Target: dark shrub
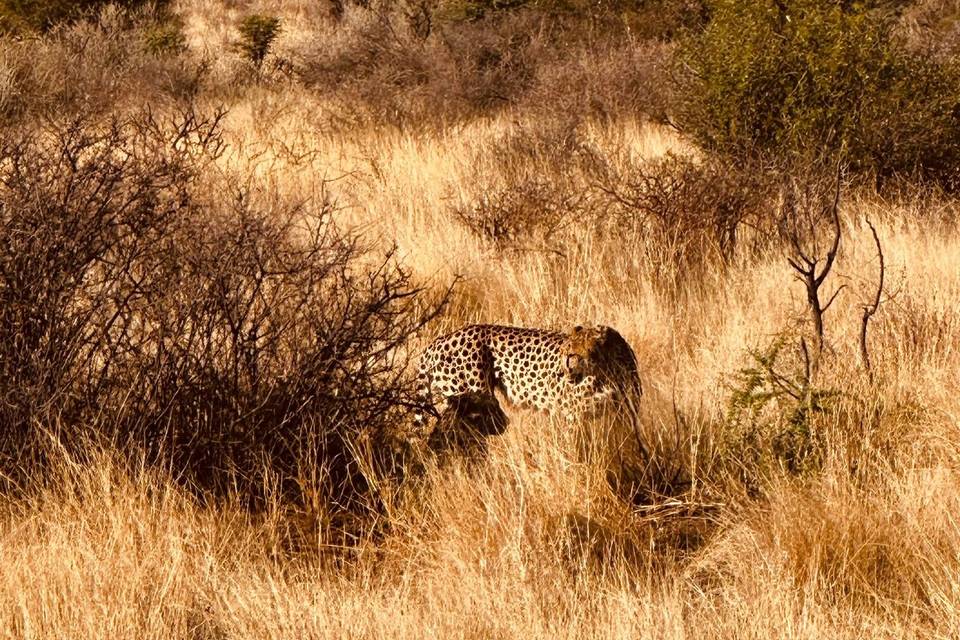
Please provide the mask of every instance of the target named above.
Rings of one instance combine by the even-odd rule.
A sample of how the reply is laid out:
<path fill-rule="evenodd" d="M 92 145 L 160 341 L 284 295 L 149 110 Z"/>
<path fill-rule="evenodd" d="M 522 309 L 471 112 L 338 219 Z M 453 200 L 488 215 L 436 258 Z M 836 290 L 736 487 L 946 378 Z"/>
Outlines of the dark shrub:
<path fill-rule="evenodd" d="M 765 153 L 831 159 L 841 153 L 853 170 L 871 173 L 881 179 L 899 173 L 908 173 L 954 183 L 960 158 L 960 70 L 953 61 L 939 62 L 909 51 L 896 35 L 889 3 L 851 3 L 802 0 L 747 2 L 739 0 L 712 0 L 709 5 L 713 17 L 703 32 L 686 40 L 680 58 L 685 71 L 678 116 L 682 126 L 703 147 L 738 156 Z"/>
<path fill-rule="evenodd" d="M 152 116 L 141 121 L 117 120 L 95 126 L 81 119 L 42 130 L 28 130 L 6 136 L 0 152 L 3 167 L 0 180 L 0 362 L 2 369 L 0 423 L 3 429 L 2 465 L 4 469 L 25 460 L 34 445 L 35 427 L 63 420 L 71 426 L 99 402 L 95 391 L 126 347 L 115 341 L 126 332 L 123 322 L 130 305 L 144 299 L 141 265 L 145 255 L 152 255 L 153 243 L 176 222 L 199 168 L 219 151 L 216 120 L 197 120 L 191 113 L 171 137 Z"/>
<path fill-rule="evenodd" d="M 306 55 L 300 67 L 300 77 L 305 84 L 337 97 L 350 116 L 403 126 L 425 126 L 496 111 L 511 105 L 532 83 L 532 61 L 537 51 L 536 24 L 532 17 L 518 17 L 519 25 L 485 21 L 434 28 L 426 38 L 402 11 L 393 8 L 353 9 L 333 33 Z"/>
<path fill-rule="evenodd" d="M 161 10 L 168 3 L 164 0 L 0 0 L 0 32 L 19 32 L 35 30 L 46 30 L 60 23 L 71 21 L 84 16 L 94 15 L 100 8 L 110 4 L 126 9 L 134 9 L 146 6 Z"/>
<path fill-rule="evenodd" d="M 518 100 L 518 110 L 542 121 L 562 121 L 572 118 L 611 120 L 645 117 L 655 121 L 666 121 L 673 101 L 673 86 L 669 81 L 673 44 L 652 41 L 623 40 L 617 37 L 610 37 L 593 43 L 583 43 L 583 50 L 573 46 L 544 56 L 536 66 L 528 88 Z"/>
<path fill-rule="evenodd" d="M 453 21 L 431 17 L 444 12 L 433 12 L 425 23 L 422 11 L 406 12 L 390 5 L 367 9 L 353 8 L 310 49 L 300 53 L 297 68 L 301 81 L 337 101 L 333 123 L 366 121 L 416 127 L 438 126 L 513 109 L 537 114 L 538 119 L 648 114 L 660 117 L 666 110 L 668 44 L 635 39 L 630 28 L 617 14 L 603 10 L 600 14 L 544 11 L 535 2 L 513 11 L 494 11 L 477 20 Z"/>
<path fill-rule="evenodd" d="M 499 11 L 517 8 L 529 4 L 531 0 L 446 0 L 440 3 L 440 15 L 446 19 L 457 20 L 477 20 Z"/>
<path fill-rule="evenodd" d="M 519 8 L 586 17 L 596 20 L 615 16 L 629 21 L 640 29 L 641 35 L 666 36 L 682 26 L 691 25 L 703 19 L 703 4 L 698 0 L 440 0 L 438 12 L 442 18 L 457 20 L 478 20 Z"/>
<path fill-rule="evenodd" d="M 370 470 L 392 464 L 388 443 L 412 402 L 405 375 L 406 342 L 439 308 L 424 300 L 390 252 L 373 257 L 358 237 L 338 230 L 326 199 L 291 205 L 249 187 L 198 190 L 195 179 L 220 151 L 219 115 L 205 119 L 189 111 L 174 121 L 159 120 L 148 114 L 105 122 L 87 121 L 23 132 L 0 147 L 0 469 L 9 478 L 32 474 L 38 436 L 57 426 L 68 444 L 81 434 L 94 435 L 167 464 L 181 477 L 202 488 L 237 491 L 254 500 L 277 486 L 296 501 L 320 493 L 330 506 L 364 505 L 375 499 L 366 482 Z M 371 460 L 357 460 L 367 450 Z"/>

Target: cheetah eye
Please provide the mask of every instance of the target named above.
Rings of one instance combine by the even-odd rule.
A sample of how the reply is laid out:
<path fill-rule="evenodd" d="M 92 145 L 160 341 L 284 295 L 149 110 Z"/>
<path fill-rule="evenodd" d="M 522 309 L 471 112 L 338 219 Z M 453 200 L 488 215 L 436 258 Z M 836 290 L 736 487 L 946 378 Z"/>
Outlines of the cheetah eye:
<path fill-rule="evenodd" d="M 578 383 L 583 379 L 584 375 L 582 371 L 583 358 L 577 354 L 568 354 L 565 361 L 567 378 L 572 383 Z"/>

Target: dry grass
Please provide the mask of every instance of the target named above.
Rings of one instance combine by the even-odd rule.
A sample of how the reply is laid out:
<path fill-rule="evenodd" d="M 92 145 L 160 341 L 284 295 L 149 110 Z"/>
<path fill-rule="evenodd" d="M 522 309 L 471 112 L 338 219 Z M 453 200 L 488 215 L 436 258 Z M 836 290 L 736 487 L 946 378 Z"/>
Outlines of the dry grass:
<path fill-rule="evenodd" d="M 841 205 L 846 232 L 831 286 L 848 285 L 828 314 L 822 386 L 842 392 L 834 407 L 815 422 L 824 440 L 822 465 L 812 474 L 764 476 L 760 496 L 748 495 L 726 471 L 742 452 L 723 446 L 732 373 L 750 364 L 748 349 L 765 346 L 803 317 L 804 294 L 779 252 L 743 256 L 665 293 L 640 250 L 658 239 L 613 232 L 589 220 L 574 220 L 555 237 L 562 251 L 501 252 L 457 222 L 453 210 L 523 171 L 588 188 L 588 179 L 538 151 L 504 155 L 504 139 L 542 126 L 519 110 L 428 133 L 366 127 L 346 135 L 328 130 L 323 93 L 281 83 L 236 88 L 225 123 L 227 152 L 216 162 L 225 175 L 254 176 L 292 201 L 330 192 L 344 208 L 341 219 L 398 252 L 420 281 L 441 289 L 457 276 L 464 278 L 446 315 L 432 324 L 433 335 L 472 321 L 555 327 L 597 322 L 615 326 L 635 348 L 645 383 L 644 432 L 660 456 L 683 468 L 690 485 L 680 499 L 702 507 L 686 511 L 668 500 L 661 511 L 634 508 L 615 496 L 606 478 L 616 434 L 594 424 L 577 433 L 542 416 L 513 412 L 511 426 L 480 464 L 430 469 L 424 479 L 387 502 L 378 534 L 347 549 L 328 546 L 332 526 L 322 510 L 303 514 L 278 499 L 256 515 L 222 501 L 208 504 L 188 495 L 164 474 L 96 447 L 81 461 L 59 451 L 51 475 L 26 494 L 0 501 L 0 634 L 26 638 L 414 638 L 695 638 L 956 637 L 960 630 L 960 322 L 960 232 L 933 198 L 888 202 L 851 191 Z M 281 53 L 292 56 L 310 42 L 314 3 L 257 1 L 221 14 L 219 2 L 182 0 L 190 46 L 225 51 L 230 21 L 248 10 L 282 15 Z M 696 151 L 669 129 L 621 118 L 579 123 L 579 139 L 614 164 Z M 867 219 L 877 226 L 885 254 L 890 295 L 871 324 L 872 383 L 857 364 L 860 305 L 868 301 L 877 266 Z M 232 74 L 225 54 L 213 73 Z"/>

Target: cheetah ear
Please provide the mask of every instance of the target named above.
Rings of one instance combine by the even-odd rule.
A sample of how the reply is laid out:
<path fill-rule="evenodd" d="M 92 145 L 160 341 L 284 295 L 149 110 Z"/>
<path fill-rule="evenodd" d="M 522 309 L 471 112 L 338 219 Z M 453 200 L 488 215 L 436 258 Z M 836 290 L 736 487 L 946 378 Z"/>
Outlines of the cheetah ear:
<path fill-rule="evenodd" d="M 615 332 L 611 327 L 604 325 L 597 325 L 596 329 L 599 335 L 602 336 L 603 341 L 606 341 L 612 338 L 612 337 Z"/>
<path fill-rule="evenodd" d="M 584 331 L 584 327 L 580 325 L 576 325 L 572 330 L 572 333 L 576 334 L 580 333 Z"/>

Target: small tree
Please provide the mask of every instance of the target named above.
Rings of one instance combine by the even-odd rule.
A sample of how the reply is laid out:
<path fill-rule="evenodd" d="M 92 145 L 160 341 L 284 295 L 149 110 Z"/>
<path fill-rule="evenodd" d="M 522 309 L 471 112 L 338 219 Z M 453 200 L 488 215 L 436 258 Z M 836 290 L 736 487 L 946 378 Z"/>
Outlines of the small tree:
<path fill-rule="evenodd" d="M 819 467 L 823 460 L 823 438 L 815 428 L 815 417 L 827 411 L 838 391 L 820 386 L 819 373 L 826 344 L 824 317 L 843 287 L 826 294 L 825 283 L 837 260 L 842 233 L 839 209 L 842 181 L 842 174 L 839 165 L 834 180 L 804 173 L 793 179 L 783 191 L 777 217 L 778 230 L 787 252 L 786 260 L 804 288 L 810 328 L 802 330 L 803 321 L 799 319 L 798 327 L 780 333 L 770 345 L 749 351 L 751 363 L 734 374 L 729 385 L 731 392 L 722 447 L 733 449 L 739 478 L 752 491 L 757 489 L 759 478 L 771 468 L 780 468 L 792 473 L 802 473 Z M 796 339 L 796 351 L 787 347 Z"/>
<path fill-rule="evenodd" d="M 723 433 L 717 445 L 741 482 L 751 491 L 759 490 L 761 477 L 773 469 L 779 469 L 792 474 L 802 474 L 819 468 L 823 461 L 823 440 L 813 427 L 816 416 L 828 411 L 838 392 L 833 389 L 810 386 L 808 361 L 802 349 L 791 349 L 797 327 L 790 327 L 776 335 L 770 343 L 749 349 L 749 362 L 733 374 L 727 384 L 730 393 Z"/>
<path fill-rule="evenodd" d="M 243 19 L 238 27 L 242 39 L 238 42 L 238 47 L 245 57 L 251 61 L 255 67 L 259 70 L 273 42 L 280 31 L 280 21 L 278 17 L 258 14 L 253 14 Z"/>
<path fill-rule="evenodd" d="M 794 181 L 784 196 L 778 222 L 781 234 L 789 248 L 788 263 L 796 273 L 797 279 L 804 285 L 814 341 L 812 350 L 808 349 L 806 340 L 801 339 L 801 348 L 805 359 L 807 388 L 811 387 L 817 375 L 824 346 L 824 315 L 844 287 L 839 288 L 824 302 L 822 295 L 822 288 L 836 260 L 842 234 L 839 210 L 842 176 L 838 165 L 833 193 L 828 196 L 822 183 L 814 180 L 801 185 Z"/>

